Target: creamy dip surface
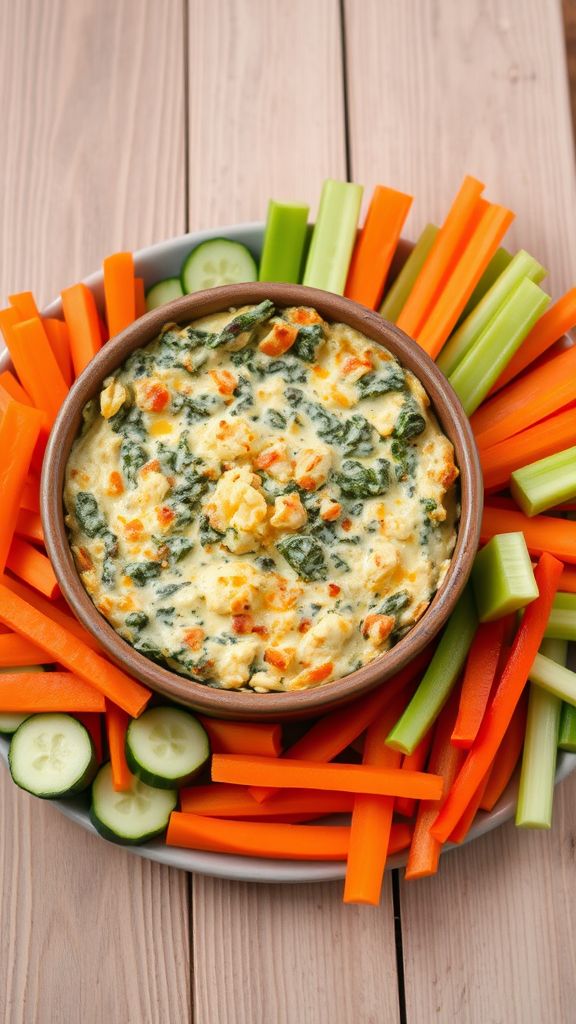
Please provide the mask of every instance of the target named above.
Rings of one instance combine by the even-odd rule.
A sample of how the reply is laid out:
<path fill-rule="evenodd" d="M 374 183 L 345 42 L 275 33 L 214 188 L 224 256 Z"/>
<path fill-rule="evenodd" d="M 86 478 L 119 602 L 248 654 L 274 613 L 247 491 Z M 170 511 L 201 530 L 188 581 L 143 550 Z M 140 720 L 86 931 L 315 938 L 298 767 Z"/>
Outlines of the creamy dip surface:
<path fill-rule="evenodd" d="M 171 669 L 212 686 L 261 692 L 305 689 L 345 676 L 392 647 L 421 618 L 445 575 L 455 543 L 458 511 L 453 447 L 440 429 L 421 383 L 386 350 L 343 323 L 327 323 L 310 307 L 279 309 L 267 302 L 203 318 L 183 328 L 168 324 L 156 340 L 131 355 L 84 411 L 84 426 L 68 460 L 64 497 L 71 546 L 83 584 L 100 612 L 135 649 Z"/>

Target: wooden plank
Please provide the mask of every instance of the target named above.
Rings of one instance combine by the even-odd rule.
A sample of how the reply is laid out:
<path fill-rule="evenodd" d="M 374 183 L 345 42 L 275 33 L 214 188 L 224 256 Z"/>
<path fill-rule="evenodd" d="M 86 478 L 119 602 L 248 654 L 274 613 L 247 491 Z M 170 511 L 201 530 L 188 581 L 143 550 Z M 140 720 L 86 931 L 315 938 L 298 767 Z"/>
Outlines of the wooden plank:
<path fill-rule="evenodd" d="M 96 267 L 103 255 L 117 247 L 138 246 L 185 229 L 182 4 L 161 5 L 151 0 L 100 0 L 66 0 L 13 2 L 3 0 L 0 4 L 0 94 L 3 98 L 0 194 L 3 206 L 0 256 L 3 295 L 31 286 L 42 304 L 65 285 Z M 63 818 L 55 809 L 16 790 L 3 766 L 0 770 L 0 988 L 5 1019 L 14 1024 L 41 1020 L 124 1021 L 186 1020 L 190 1013 L 188 880 L 184 874 L 153 865 L 90 836 Z"/>
<path fill-rule="evenodd" d="M 576 261 L 576 189 L 561 17 L 558 3 L 543 5 L 537 0 L 503 0 L 494 6 L 471 1 L 455 5 L 411 0 L 365 0 L 361 5 L 345 0 L 345 19 L 347 36 L 351 166 L 353 179 L 365 184 L 367 195 L 377 181 L 405 190 L 416 196 L 406 231 L 411 238 L 429 221 L 442 219 L 464 173 L 474 174 L 486 183 L 488 196 L 516 210 L 517 220 L 506 237 L 512 244 L 530 249 L 551 270 L 547 284 L 555 294 L 572 283 Z"/>
<path fill-rule="evenodd" d="M 195 878 L 193 930 L 196 966 L 195 987 L 196 1020 L 201 1024 L 244 1024 L 296 1024 L 342 1024 L 353 1021 L 394 1021 L 398 1019 L 398 1003 L 393 954 L 393 918 L 387 896 L 379 909 L 342 905 L 340 884 L 332 883 L 309 886 L 262 886 Z"/>
<path fill-rule="evenodd" d="M 189 201 L 191 230 L 222 224 L 265 219 L 268 197 L 308 202 L 315 213 L 322 181 L 327 176 L 345 176 L 340 25 L 337 0 L 290 0 L 189 0 L 189 144 L 190 148 Z"/>
<path fill-rule="evenodd" d="M 164 5 L 152 0 L 101 0 L 100 4 L 89 0 L 24 0 L 16 4 L 1 0 L 0 9 L 2 124 L 2 159 L 0 169 L 2 301 L 13 291 L 33 288 L 41 305 L 56 295 L 60 289 L 96 269 L 105 255 L 119 248 L 134 249 L 185 230 L 183 50 L 183 0 Z"/>
<path fill-rule="evenodd" d="M 510 0 L 491 5 L 470 2 L 457 5 L 367 0 L 361 6 L 347 0 L 345 7 L 349 78 L 351 159 L 354 178 L 370 186 L 379 180 L 414 192 L 416 199 L 410 227 L 414 233 L 428 220 L 441 218 L 463 173 L 474 173 L 487 183 L 490 196 L 511 206 L 519 214 L 510 240 L 533 251 L 551 270 L 549 285 L 554 295 L 573 283 L 576 260 L 576 195 L 560 7 L 527 0 L 521 6 Z M 401 893 L 408 1021 L 571 1020 L 576 992 L 576 957 L 573 935 L 576 877 L 573 824 L 576 808 L 576 779 L 563 783 L 557 795 L 554 829 L 550 835 L 526 835 L 509 826 L 446 857 L 437 879 L 404 885 Z"/>
<path fill-rule="evenodd" d="M 190 115 L 190 228 L 264 218 L 268 196 L 308 200 L 314 215 L 323 177 L 346 175 L 338 0 L 294 0 L 290 4 L 279 0 L 191 0 L 189 17 Z M 392 902 L 389 878 L 385 883 L 381 910 L 343 908 L 340 885 L 283 887 L 234 884 L 195 876 L 193 891 L 194 925 L 194 998 L 199 1024 L 252 1024 L 300 1021 L 321 1024 L 352 1020 L 397 1020 L 398 1011 Z"/>

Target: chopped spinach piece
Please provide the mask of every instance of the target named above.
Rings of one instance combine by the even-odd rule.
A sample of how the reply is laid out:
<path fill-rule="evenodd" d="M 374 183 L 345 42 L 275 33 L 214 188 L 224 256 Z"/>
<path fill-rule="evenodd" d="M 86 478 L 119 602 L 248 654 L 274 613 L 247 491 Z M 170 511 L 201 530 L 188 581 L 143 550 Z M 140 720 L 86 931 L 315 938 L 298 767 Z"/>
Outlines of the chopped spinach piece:
<path fill-rule="evenodd" d="M 303 392 L 297 388 L 289 387 L 284 390 L 284 395 L 286 399 L 293 408 L 301 405 L 304 397 Z"/>
<path fill-rule="evenodd" d="M 305 383 L 307 379 L 307 371 L 297 359 L 290 355 L 287 355 L 282 358 L 277 358 L 272 360 L 268 363 L 266 368 L 269 373 L 279 373 L 287 383 Z"/>
<path fill-rule="evenodd" d="M 348 497 L 359 498 L 373 497 L 385 493 L 389 487 L 390 465 L 386 459 L 379 459 L 374 467 L 367 467 L 354 460 L 343 460 L 340 473 L 336 475 L 336 481 L 340 487 L 343 494 Z"/>
<path fill-rule="evenodd" d="M 178 591 L 190 585 L 189 581 L 184 581 L 186 582 L 167 584 L 156 588 L 156 592 L 158 596 L 167 597 L 171 596 Z"/>
<path fill-rule="evenodd" d="M 108 555 L 103 559 L 101 580 L 104 586 L 110 588 L 114 586 L 116 579 L 116 566 L 113 558 Z"/>
<path fill-rule="evenodd" d="M 192 522 L 193 512 L 201 498 L 207 490 L 209 485 L 205 478 L 189 470 L 186 475 L 184 481 L 171 491 L 167 506 L 176 513 L 175 527 L 180 527 Z"/>
<path fill-rule="evenodd" d="M 409 593 L 405 590 L 400 590 L 388 596 L 384 601 L 378 610 L 378 613 L 384 615 L 397 616 L 410 604 L 411 600 Z"/>
<path fill-rule="evenodd" d="M 75 515 L 78 522 L 84 533 L 90 538 L 96 537 L 108 528 L 106 520 L 100 510 L 97 502 L 93 495 L 89 492 L 79 492 L 76 497 L 75 504 Z"/>
<path fill-rule="evenodd" d="M 131 377 L 138 378 L 145 376 L 150 376 L 154 363 L 154 357 L 146 353 L 141 349 L 136 349 L 127 359 L 124 365 L 124 369 Z"/>
<path fill-rule="evenodd" d="M 175 609 L 172 605 L 171 607 L 159 607 L 156 611 L 156 617 L 158 621 L 166 625 L 171 626 L 173 625 L 173 622 L 175 613 Z"/>
<path fill-rule="evenodd" d="M 136 585 L 142 587 L 152 580 L 157 578 L 162 572 L 162 567 L 159 562 L 147 560 L 133 562 L 126 565 L 124 570 L 125 574 L 131 578 Z"/>
<path fill-rule="evenodd" d="M 263 302 L 251 309 L 237 315 L 226 325 L 218 335 L 214 335 L 204 342 L 207 347 L 214 348 L 230 343 L 246 332 L 251 332 L 258 326 L 268 321 L 275 312 L 274 304 L 269 300 L 264 300 Z"/>
<path fill-rule="evenodd" d="M 164 661 L 164 656 L 162 650 L 152 641 L 148 639 L 138 639 L 133 642 L 133 648 L 139 653 L 152 660 L 162 662 Z"/>
<path fill-rule="evenodd" d="M 234 416 L 240 412 L 254 405 L 254 399 L 252 385 L 250 381 L 247 377 L 240 375 L 234 393 L 235 400 L 230 408 L 230 414 Z"/>
<path fill-rule="evenodd" d="M 393 431 L 394 437 L 405 440 L 421 434 L 426 429 L 426 421 L 415 401 L 411 398 L 404 403 L 396 421 Z"/>
<path fill-rule="evenodd" d="M 417 453 L 415 447 L 404 442 L 396 438 L 392 440 L 391 447 L 391 453 L 397 464 L 395 468 L 396 477 L 398 481 L 414 477 L 417 466 Z"/>
<path fill-rule="evenodd" d="M 430 514 L 435 511 L 438 507 L 437 503 L 434 499 L 430 498 L 421 498 L 420 503 L 426 516 L 426 518 L 430 518 Z"/>
<path fill-rule="evenodd" d="M 353 516 L 357 516 L 363 513 L 364 507 L 364 502 L 357 502 L 349 507 L 349 514 Z"/>
<path fill-rule="evenodd" d="M 144 424 L 142 412 L 138 407 L 134 406 L 130 407 L 125 402 L 115 414 L 108 421 L 113 431 L 127 439 L 140 440 L 146 440 L 147 434 Z"/>
<path fill-rule="evenodd" d="M 330 557 L 335 567 L 336 568 L 346 572 L 350 571 L 350 567 L 347 562 L 334 552 L 330 552 Z"/>
<path fill-rule="evenodd" d="M 304 410 L 313 422 L 320 437 L 325 440 L 334 443 L 339 443 L 342 433 L 343 425 L 339 418 L 331 413 L 321 405 L 315 402 L 305 401 L 303 405 Z"/>
<path fill-rule="evenodd" d="M 192 424 L 211 415 L 223 402 L 218 396 L 209 394 L 193 396 L 187 395 L 180 392 L 173 393 L 171 404 L 171 408 L 173 412 L 185 411 L 186 418 L 188 423 Z"/>
<path fill-rule="evenodd" d="M 139 630 L 143 629 L 149 622 L 149 618 L 147 614 L 141 611 L 133 612 L 126 616 L 125 623 L 129 628 Z"/>
<path fill-rule="evenodd" d="M 275 562 L 273 558 L 266 556 L 262 556 L 255 559 L 256 564 L 264 571 L 275 571 L 277 567 Z"/>
<path fill-rule="evenodd" d="M 207 516 L 203 515 L 200 519 L 199 532 L 199 537 L 201 545 L 204 546 L 211 545 L 222 540 L 224 535 L 211 527 Z"/>
<path fill-rule="evenodd" d="M 157 541 L 160 552 L 167 550 L 171 564 L 175 564 L 182 560 L 194 547 L 194 542 L 189 538 L 181 536 L 163 538 Z"/>
<path fill-rule="evenodd" d="M 236 366 L 246 366 L 250 371 L 254 371 L 254 362 L 255 352 L 253 348 L 248 345 L 245 347 L 230 354 L 230 361 Z"/>
<path fill-rule="evenodd" d="M 338 438 L 337 443 L 342 446 L 344 453 L 347 455 L 355 454 L 359 456 L 365 456 L 371 454 L 374 448 L 374 441 L 375 431 L 372 425 L 360 414 L 356 414 L 345 420 L 340 429 L 340 435 Z"/>
<path fill-rule="evenodd" d="M 316 357 L 316 352 L 319 345 L 324 339 L 324 332 L 321 324 L 314 324 L 300 327 L 298 334 L 291 350 L 297 357 L 308 362 L 314 362 Z"/>
<path fill-rule="evenodd" d="M 195 348 L 200 346 L 213 347 L 212 340 L 214 338 L 214 334 L 191 326 L 184 327 L 184 332 L 189 348 Z"/>
<path fill-rule="evenodd" d="M 375 397 L 389 392 L 398 391 L 402 391 L 406 386 L 406 380 L 405 375 L 401 367 L 396 362 L 390 362 L 387 367 L 383 371 L 376 373 L 370 373 L 361 377 L 356 383 L 361 399 Z"/>
<path fill-rule="evenodd" d="M 286 560 L 302 579 L 309 581 L 326 579 L 327 571 L 323 548 L 315 538 L 310 536 L 296 534 L 278 541 L 277 548 Z"/>
<path fill-rule="evenodd" d="M 266 410 L 265 417 L 268 423 L 273 429 L 282 430 L 286 428 L 287 424 L 285 416 L 275 409 L 270 408 Z"/>
<path fill-rule="evenodd" d="M 121 466 L 125 479 L 131 486 L 135 486 L 138 471 L 148 460 L 148 456 L 145 448 L 130 436 L 125 436 L 122 441 L 120 451 L 120 458 Z"/>

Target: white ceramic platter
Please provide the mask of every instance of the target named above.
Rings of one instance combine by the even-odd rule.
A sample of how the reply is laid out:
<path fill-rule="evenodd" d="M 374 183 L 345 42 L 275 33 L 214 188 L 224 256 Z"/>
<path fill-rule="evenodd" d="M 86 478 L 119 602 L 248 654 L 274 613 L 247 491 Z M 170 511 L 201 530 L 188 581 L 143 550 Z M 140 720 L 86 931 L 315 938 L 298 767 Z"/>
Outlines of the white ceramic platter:
<path fill-rule="evenodd" d="M 242 881 L 278 883 L 318 882 L 345 878 L 345 863 L 268 860 L 187 850 L 166 846 L 163 842 L 153 841 L 138 847 L 127 847 L 136 855 L 171 866 L 206 875 Z M 165 277 L 178 276 L 184 258 L 194 246 L 209 238 L 224 237 L 235 239 L 249 247 L 258 259 L 260 253 L 264 227 L 262 223 L 251 223 L 184 235 L 143 249 L 134 254 L 137 274 L 144 278 L 146 288 Z M 473 840 L 499 826 L 514 816 L 518 783 L 516 775 L 491 813 L 481 812 L 466 838 L 466 842 Z M 87 797 L 83 795 L 73 799 L 52 802 L 57 809 L 87 831 L 97 834 L 89 819 Z M 558 783 L 576 769 L 576 754 L 559 752 L 556 779 Z M 101 307 L 103 296 L 101 271 L 85 279 L 85 283 L 92 288 Z M 405 852 L 389 858 L 388 866 L 394 868 L 403 866 L 407 860 Z M 49 317 L 61 314 L 60 303 L 57 299 L 44 311 Z M 0 756 L 7 764 L 8 740 L 0 735 Z M 9 366 L 8 355 L 4 351 L 0 356 L 0 372 Z"/>

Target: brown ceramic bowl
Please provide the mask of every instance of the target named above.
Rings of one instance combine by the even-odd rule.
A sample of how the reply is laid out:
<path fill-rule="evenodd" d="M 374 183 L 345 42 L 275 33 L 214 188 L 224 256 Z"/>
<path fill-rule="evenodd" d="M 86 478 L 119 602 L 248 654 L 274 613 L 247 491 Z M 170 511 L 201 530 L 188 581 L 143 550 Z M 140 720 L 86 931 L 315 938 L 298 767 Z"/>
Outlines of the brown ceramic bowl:
<path fill-rule="evenodd" d="M 75 383 L 54 424 L 44 462 L 41 496 L 42 518 L 47 548 L 63 594 L 73 611 L 114 662 L 158 693 L 205 713 L 231 719 L 264 720 L 313 717 L 341 705 L 383 683 L 401 669 L 429 643 L 447 620 L 468 578 L 478 544 L 482 506 L 482 480 L 476 447 L 467 417 L 447 380 L 425 353 L 400 330 L 371 311 L 347 299 L 323 291 L 287 284 L 256 283 L 221 287 L 183 297 L 145 315 L 115 339 L 107 343 Z M 446 577 L 423 617 L 393 649 L 348 676 L 316 688 L 301 691 L 260 694 L 252 692 L 221 690 L 203 685 L 160 666 L 135 651 L 98 612 L 78 577 L 64 524 L 63 487 L 68 456 L 81 422 L 81 412 L 87 401 L 99 393 L 104 378 L 113 373 L 133 350 L 150 342 L 166 322 L 185 322 L 232 307 L 259 302 L 268 297 L 278 306 L 305 305 L 315 307 L 326 320 L 348 324 L 375 342 L 385 345 L 423 383 L 442 428 L 454 446 L 456 462 L 460 470 L 461 514 L 456 545 Z"/>

